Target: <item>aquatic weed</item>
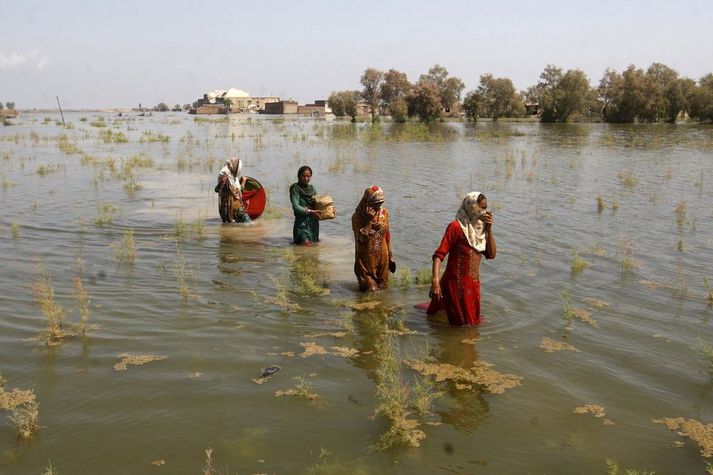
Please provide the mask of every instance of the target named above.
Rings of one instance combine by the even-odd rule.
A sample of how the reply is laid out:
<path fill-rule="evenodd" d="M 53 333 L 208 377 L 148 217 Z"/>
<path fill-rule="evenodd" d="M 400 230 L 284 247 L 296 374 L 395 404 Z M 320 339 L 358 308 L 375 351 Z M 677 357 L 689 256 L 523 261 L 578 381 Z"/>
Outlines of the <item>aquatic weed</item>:
<path fill-rule="evenodd" d="M 174 271 L 176 278 L 179 293 L 184 301 L 195 296 L 195 293 L 193 289 L 196 279 L 189 262 L 188 264 L 187 264 L 179 247 L 176 245 L 176 255 L 174 261 Z"/>
<path fill-rule="evenodd" d="M 635 249 L 635 243 L 631 240 L 627 238 L 620 238 L 618 246 L 618 253 L 620 261 L 620 268 L 622 273 L 627 273 L 639 267 L 639 262 L 633 257 Z"/>
<path fill-rule="evenodd" d="M 637 469 L 626 469 L 622 472 L 619 467 L 618 463 L 612 459 L 606 458 L 605 461 L 607 468 L 606 475 L 655 475 L 655 472 L 651 472 Z"/>
<path fill-rule="evenodd" d="M 592 263 L 584 259 L 579 255 L 579 251 L 573 248 L 572 252 L 572 256 L 571 271 L 573 274 L 577 274 L 591 267 Z"/>
<path fill-rule="evenodd" d="M 606 205 L 603 197 L 600 193 L 597 197 L 597 209 L 598 213 L 602 213 L 602 212 L 605 208 Z"/>
<path fill-rule="evenodd" d="M 410 269 L 404 267 L 399 270 L 396 276 L 397 284 L 401 289 L 407 289 L 411 286 L 412 276 Z"/>
<path fill-rule="evenodd" d="M 686 201 L 681 201 L 677 206 L 675 210 L 675 211 L 677 218 L 677 223 L 679 226 L 683 226 L 685 224 L 686 218 L 687 205 Z"/>
<path fill-rule="evenodd" d="M 10 233 L 13 240 L 17 241 L 20 237 L 19 226 L 17 222 L 13 222 L 10 227 Z"/>
<path fill-rule="evenodd" d="M 48 459 L 48 466 L 44 468 L 41 475 L 58 475 L 60 472 L 53 467 L 51 462 L 52 461 Z"/>
<path fill-rule="evenodd" d="M 79 323 L 76 327 L 78 331 L 82 336 L 86 336 L 87 330 L 91 329 L 88 324 L 90 313 L 90 307 L 89 307 L 91 300 L 85 288 L 84 288 L 81 276 L 81 263 L 78 263 L 79 271 L 79 275 L 76 276 L 74 280 L 74 287 L 75 287 L 77 303 L 80 311 L 80 319 Z"/>
<path fill-rule="evenodd" d="M 112 224 L 113 218 L 114 213 L 118 211 L 117 207 L 110 203 L 103 203 L 98 206 L 99 211 L 99 215 L 95 219 L 95 225 L 101 227 Z"/>
<path fill-rule="evenodd" d="M 124 231 L 122 241 L 118 243 L 113 244 L 115 255 L 115 259 L 119 262 L 125 262 L 131 264 L 135 263 L 136 255 L 134 236 L 134 229 L 128 229 Z"/>
<path fill-rule="evenodd" d="M 319 395 L 314 391 L 312 386 L 303 375 L 294 378 L 297 382 L 292 388 L 285 390 L 279 390 L 275 392 L 275 397 L 292 396 L 303 398 L 309 400 L 315 400 L 319 398 Z"/>
<path fill-rule="evenodd" d="M 47 329 L 41 335 L 41 339 L 49 346 L 58 344 L 67 334 L 64 332 L 63 327 L 67 312 L 64 307 L 56 301 L 50 275 L 43 265 L 38 266 L 39 275 L 39 279 L 33 286 L 34 304 L 39 307 L 47 319 Z"/>

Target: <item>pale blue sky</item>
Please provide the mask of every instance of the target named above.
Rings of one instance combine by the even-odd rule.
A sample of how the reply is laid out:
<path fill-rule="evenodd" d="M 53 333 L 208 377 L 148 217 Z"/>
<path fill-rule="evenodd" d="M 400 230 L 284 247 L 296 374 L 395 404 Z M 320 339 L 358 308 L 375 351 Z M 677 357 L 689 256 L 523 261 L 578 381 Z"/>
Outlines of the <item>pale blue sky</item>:
<path fill-rule="evenodd" d="M 335 89 L 359 88 L 358 80 L 365 67 L 404 70 L 412 81 L 437 62 L 465 82 L 467 91 L 475 88 L 482 73 L 510 77 L 520 90 L 535 83 L 546 63 L 585 70 L 594 86 L 608 66 L 620 70 L 633 63 L 642 68 L 659 61 L 694 79 L 713 71 L 713 41 L 709 38 L 713 19 L 713 0 L 652 1 L 514 1 L 338 1 L 116 1 L 88 0 L 36 1 L 0 0 L 0 101 L 14 100 L 20 108 L 52 108 L 57 94 L 67 108 L 119 107 L 192 102 L 208 89 L 236 87 L 255 95 L 276 94 L 306 102 L 325 97 Z"/>

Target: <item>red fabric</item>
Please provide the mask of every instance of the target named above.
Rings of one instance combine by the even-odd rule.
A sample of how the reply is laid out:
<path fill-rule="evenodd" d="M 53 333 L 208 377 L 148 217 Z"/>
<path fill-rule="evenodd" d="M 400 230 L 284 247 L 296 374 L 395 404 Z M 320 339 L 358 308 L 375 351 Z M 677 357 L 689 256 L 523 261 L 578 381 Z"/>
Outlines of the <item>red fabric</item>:
<path fill-rule="evenodd" d="M 443 260 L 448 256 L 446 269 L 440 280 L 440 286 L 442 293 L 442 297 L 438 302 L 433 298 L 426 313 L 433 314 L 440 310 L 445 310 L 450 324 L 454 326 L 466 326 L 478 324 L 481 320 L 479 267 L 482 254 L 470 247 L 458 221 L 452 221 L 447 228 L 440 245 L 432 257 Z"/>

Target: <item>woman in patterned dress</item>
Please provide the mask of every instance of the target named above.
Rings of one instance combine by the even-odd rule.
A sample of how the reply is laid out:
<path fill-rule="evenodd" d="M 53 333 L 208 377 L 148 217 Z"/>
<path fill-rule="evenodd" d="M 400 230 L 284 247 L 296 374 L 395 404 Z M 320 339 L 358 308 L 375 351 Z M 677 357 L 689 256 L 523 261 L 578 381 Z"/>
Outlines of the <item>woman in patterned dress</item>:
<path fill-rule="evenodd" d="M 373 186 L 366 189 L 363 196 L 352 217 L 352 226 L 355 238 L 355 265 L 354 270 L 358 280 L 360 291 L 374 291 L 386 288 L 388 283 L 388 271 L 395 272 L 396 266 L 392 253 L 388 210 L 382 206 L 384 201 L 384 192 L 377 186 Z"/>
<path fill-rule="evenodd" d="M 496 246 L 492 231 L 493 217 L 487 210 L 487 198 L 479 192 L 470 192 L 464 199 L 454 221 L 449 224 L 445 232 L 440 245 L 433 255 L 431 301 L 426 313 L 433 314 L 440 310 L 445 310 L 450 324 L 454 326 L 468 326 L 478 324 L 481 318 L 480 299 L 480 279 L 479 269 L 481 258 L 494 259 L 496 254 Z M 448 261 L 444 275 L 440 278 L 440 265 L 448 255 Z"/>
<path fill-rule="evenodd" d="M 241 176 L 242 162 L 238 157 L 232 157 L 223 164 L 218 176 L 218 182 L 214 190 L 219 194 L 219 213 L 224 223 L 251 223 L 251 220 L 244 207 L 242 201 L 242 190 L 245 184 L 246 178 Z"/>

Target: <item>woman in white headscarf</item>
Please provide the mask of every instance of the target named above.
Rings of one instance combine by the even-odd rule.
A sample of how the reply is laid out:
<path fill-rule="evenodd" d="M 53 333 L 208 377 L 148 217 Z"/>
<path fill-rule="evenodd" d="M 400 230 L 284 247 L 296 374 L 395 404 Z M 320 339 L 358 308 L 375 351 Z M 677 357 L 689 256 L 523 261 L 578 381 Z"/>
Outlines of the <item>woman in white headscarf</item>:
<path fill-rule="evenodd" d="M 242 191 L 246 178 L 241 176 L 242 162 L 238 157 L 232 157 L 223 164 L 218 176 L 218 183 L 214 189 L 219 195 L 219 213 L 224 223 L 250 223 L 251 220 L 244 208 L 242 201 Z"/>
<path fill-rule="evenodd" d="M 496 254 L 496 246 L 492 231 L 493 217 L 487 210 L 487 198 L 479 192 L 472 192 L 466 195 L 456 215 L 456 219 L 449 224 L 445 232 L 440 245 L 433 255 L 431 301 L 426 313 L 433 314 L 440 310 L 445 310 L 450 324 L 454 326 L 468 326 L 478 324 L 481 318 L 480 305 L 480 282 L 479 269 L 481 258 L 494 259 Z M 448 260 L 444 276 L 440 277 L 441 262 L 448 256 Z"/>

